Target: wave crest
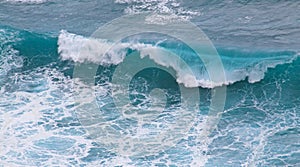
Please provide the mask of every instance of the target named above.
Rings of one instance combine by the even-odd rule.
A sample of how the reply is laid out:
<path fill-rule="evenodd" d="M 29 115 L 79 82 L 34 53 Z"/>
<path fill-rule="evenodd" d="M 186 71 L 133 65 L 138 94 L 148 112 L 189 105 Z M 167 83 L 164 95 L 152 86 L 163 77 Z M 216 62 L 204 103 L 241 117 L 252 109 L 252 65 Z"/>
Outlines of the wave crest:
<path fill-rule="evenodd" d="M 249 53 L 241 51 L 237 52 L 234 50 L 226 50 L 218 49 L 223 64 L 226 77 L 226 81 L 218 83 L 211 81 L 205 68 L 204 64 L 194 64 L 200 62 L 194 61 L 192 58 L 188 64 L 193 66 L 194 77 L 187 72 L 188 69 L 183 68 L 183 64 L 175 59 L 168 57 L 161 56 L 157 50 L 167 50 L 155 44 L 154 45 L 141 43 L 115 43 L 102 39 L 88 38 L 62 30 L 59 36 L 58 43 L 58 51 L 62 60 L 71 60 L 78 63 L 89 62 L 101 65 L 117 65 L 123 62 L 129 50 L 136 50 L 140 52 L 140 57 L 143 58 L 147 56 L 159 65 L 173 68 L 176 72 L 177 82 L 187 87 L 195 87 L 212 88 L 232 84 L 236 82 L 246 80 L 250 83 L 260 82 L 264 77 L 269 68 L 274 68 L 278 65 L 289 63 L 291 63 L 299 56 L 292 52 L 265 52 Z"/>

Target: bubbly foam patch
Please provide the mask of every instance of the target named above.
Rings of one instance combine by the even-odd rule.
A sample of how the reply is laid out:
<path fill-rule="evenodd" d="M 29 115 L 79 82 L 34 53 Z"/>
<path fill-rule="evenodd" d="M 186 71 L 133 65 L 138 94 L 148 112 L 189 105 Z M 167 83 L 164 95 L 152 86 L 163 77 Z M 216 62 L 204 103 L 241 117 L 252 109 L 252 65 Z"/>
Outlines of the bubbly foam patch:
<path fill-rule="evenodd" d="M 4 29 L 0 29 L 0 74 L 0 86 L 2 85 L 7 78 L 8 73 L 13 69 L 19 68 L 23 66 L 23 59 L 19 54 L 19 52 L 12 47 L 12 43 L 14 43 L 20 40 L 18 37 L 18 33 L 12 31 L 8 31 Z"/>
<path fill-rule="evenodd" d="M 153 159 L 149 159 L 141 162 L 139 158 L 122 156 L 119 155 L 98 145 L 94 140 L 90 139 L 81 124 L 76 118 L 76 108 L 86 104 L 95 99 L 88 93 L 81 104 L 74 101 L 77 93 L 84 94 L 89 86 L 84 84 L 79 81 L 74 82 L 74 80 L 67 77 L 57 70 L 46 67 L 42 67 L 34 70 L 18 74 L 10 77 L 10 81 L 5 85 L 5 89 L 0 95 L 0 136 L 1 140 L 0 147 L 0 163 L 9 165 L 42 166 L 65 165 L 63 166 L 82 165 L 90 165 L 102 164 L 106 166 L 120 165 L 135 166 L 150 164 L 161 164 L 162 160 L 166 164 L 190 164 L 188 156 L 192 156 L 192 153 L 188 151 L 190 147 L 183 143 L 179 144 L 179 148 L 173 148 L 168 152 L 163 153 L 163 155 L 157 156 Z M 114 101 L 108 101 L 109 89 L 106 84 L 100 85 L 96 85 L 94 89 L 98 100 L 100 109 L 105 109 L 107 105 Z M 172 154 L 175 150 L 187 154 L 184 156 Z M 136 133 L 137 137 L 142 137 L 144 133 Z M 108 112 L 112 116 L 117 113 Z M 180 156 L 180 160 L 175 160 Z M 142 132 L 144 128 L 140 127 Z"/>
<path fill-rule="evenodd" d="M 70 91 L 70 82 L 61 74 L 55 70 L 45 68 L 40 70 L 21 74 L 9 77 L 11 81 L 5 85 L 5 91 L 0 96 L 0 113 L 1 117 L 0 122 L 1 125 L 0 134 L 1 141 L 0 146 L 1 164 L 18 165 L 33 166 L 63 165 L 67 166 L 79 162 L 80 157 L 86 156 L 85 150 L 90 148 L 91 142 L 84 138 L 84 130 L 79 127 L 72 111 L 74 106 Z M 54 79 L 59 82 L 53 82 Z"/>
<path fill-rule="evenodd" d="M 116 0 L 115 3 L 122 4 L 126 4 L 128 5 L 126 9 L 125 8 L 125 13 L 130 14 L 134 14 L 144 12 L 154 12 L 158 14 L 166 14 L 161 16 L 159 20 L 157 19 L 158 17 L 149 18 L 148 22 L 149 21 L 155 23 L 164 23 L 168 22 L 172 20 L 181 19 L 187 20 L 192 18 L 194 16 L 200 15 L 200 11 L 194 11 L 188 10 L 180 6 L 180 3 L 176 0 Z"/>

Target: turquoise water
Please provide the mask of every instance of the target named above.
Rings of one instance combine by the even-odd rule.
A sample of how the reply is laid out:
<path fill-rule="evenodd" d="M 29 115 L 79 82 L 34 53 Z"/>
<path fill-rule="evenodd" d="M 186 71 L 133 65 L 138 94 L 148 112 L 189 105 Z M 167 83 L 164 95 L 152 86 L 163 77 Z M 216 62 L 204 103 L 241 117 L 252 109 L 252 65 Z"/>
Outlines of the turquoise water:
<path fill-rule="evenodd" d="M 143 1 L 70 1 L 50 0 L 12 1 L 0 1 L 0 128 L 0 166 L 300 166 L 300 74 L 299 43 L 300 26 L 299 1 L 196 1 L 187 2 L 171 0 Z M 140 49 L 137 44 L 145 44 L 165 49 L 180 55 L 183 60 L 192 68 L 199 81 L 196 91 L 200 93 L 200 108 L 192 111 L 196 115 L 193 124 L 175 145 L 151 154 L 129 155 L 119 154 L 113 149 L 95 141 L 88 133 L 79 118 L 77 110 L 81 104 L 76 101 L 73 72 L 75 67 L 85 57 L 76 57 L 80 45 L 85 41 L 94 41 L 89 36 L 101 25 L 125 14 L 130 14 L 143 11 L 152 11 L 175 14 L 181 18 L 194 22 L 214 43 L 224 66 L 226 82 L 207 87 L 207 72 L 203 63 L 187 45 L 177 40 L 161 40 L 167 37 L 151 33 L 146 40 L 137 35 L 124 40 L 124 47 L 120 49 L 127 56 Z M 160 69 L 146 68 L 135 75 L 130 81 L 128 98 L 133 106 L 143 108 L 151 106 L 151 91 L 158 88 L 163 90 L 166 97 L 166 105 L 156 121 L 163 128 L 174 119 L 172 114 L 174 109 L 184 109 L 179 86 L 190 81 L 175 77 Z M 112 126 L 123 134 L 135 134 L 138 124 L 135 119 L 123 119 L 112 97 L 111 89 L 114 72 L 123 60 L 117 59 L 122 52 L 115 52 L 116 57 L 101 61 L 95 76 L 95 94 L 97 103 L 100 107 L 101 121 L 112 122 Z M 225 106 L 217 125 L 205 139 L 200 140 L 196 137 L 199 129 L 205 129 L 202 123 L 207 118 L 214 88 L 219 85 L 227 85 Z M 151 129 L 152 124 L 148 124 L 144 129 Z M 84 53 L 94 54 L 92 49 Z M 126 44 L 134 41 L 133 45 Z M 179 85 L 178 80 L 182 81 Z"/>

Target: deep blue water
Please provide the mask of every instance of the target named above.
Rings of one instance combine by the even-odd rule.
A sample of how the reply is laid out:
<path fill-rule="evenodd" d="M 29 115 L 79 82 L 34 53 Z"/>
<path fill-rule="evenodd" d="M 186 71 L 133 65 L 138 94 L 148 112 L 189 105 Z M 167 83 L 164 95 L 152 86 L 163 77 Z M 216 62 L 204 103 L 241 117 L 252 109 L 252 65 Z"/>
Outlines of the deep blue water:
<path fill-rule="evenodd" d="M 20 1 L 9 0 L 0 2 L 0 150 L 0 166 L 300 166 L 300 61 L 299 57 L 300 35 L 300 1 L 244 1 L 240 0 L 226 1 L 216 1 L 134 0 L 101 1 L 83 0 L 28 0 Z M 116 45 L 112 57 L 104 57 L 96 63 L 91 55 L 99 55 L 99 50 L 83 48 L 84 54 L 79 54 L 81 45 L 93 43 L 111 45 L 106 41 L 102 41 L 89 37 L 97 28 L 110 21 L 123 15 L 136 13 L 145 11 L 172 14 L 196 24 L 209 37 L 216 48 L 224 67 L 226 81 L 211 85 L 207 84 L 208 73 L 203 62 L 188 45 L 179 40 L 169 39 L 165 40 L 167 36 L 153 33 L 146 36 L 133 36 L 123 40 L 121 49 Z M 186 89 L 200 94 L 198 100 L 200 107 L 185 107 L 180 88 L 191 81 L 187 78 L 175 77 L 165 71 L 166 67 L 156 68 L 145 68 L 132 77 L 128 85 L 128 97 L 130 104 L 139 110 L 141 115 L 145 109 L 154 108 L 154 123 L 139 125 L 139 119 L 124 116 L 136 116 L 130 108 L 126 108 L 123 114 L 112 94 L 113 84 L 115 72 L 124 61 L 121 55 L 127 56 L 144 49 L 141 45 L 153 46 L 167 50 L 179 55 L 191 67 L 199 82 L 196 87 Z M 157 133 L 157 129 L 164 130 L 177 119 L 175 109 L 183 112 L 187 111 L 195 117 L 184 134 L 178 134 L 179 140 L 170 147 L 164 147 L 158 151 L 150 153 L 142 149 L 120 151 L 112 145 L 95 141 L 95 134 L 100 140 L 112 132 L 119 134 L 120 141 L 125 141 L 126 136 L 131 135 L 146 140 L 143 132 L 151 131 L 148 137 Z M 84 83 L 77 82 L 74 72 L 76 67 L 81 65 L 83 59 L 98 64 L 94 82 L 96 102 L 100 110 L 95 110 L 90 106 L 85 107 L 84 100 L 78 100 L 78 93 L 86 92 L 76 86 Z M 196 137 L 208 127 L 203 123 L 208 117 L 214 92 L 221 85 L 226 88 L 226 99 L 224 109 L 220 112 L 219 119 L 216 125 L 204 139 Z M 100 130 L 91 135 L 85 127 L 90 123 L 83 122 L 78 112 L 86 108 L 97 114 L 94 121 L 109 125 L 112 129 Z M 161 89 L 165 99 L 151 99 L 153 90 Z M 166 104 L 162 111 L 150 105 L 165 101 Z M 172 60 L 158 60 L 170 65 Z M 136 62 L 136 66 L 143 65 L 143 62 Z M 171 71 L 179 72 L 171 67 Z M 87 100 L 90 96 L 82 96 Z"/>

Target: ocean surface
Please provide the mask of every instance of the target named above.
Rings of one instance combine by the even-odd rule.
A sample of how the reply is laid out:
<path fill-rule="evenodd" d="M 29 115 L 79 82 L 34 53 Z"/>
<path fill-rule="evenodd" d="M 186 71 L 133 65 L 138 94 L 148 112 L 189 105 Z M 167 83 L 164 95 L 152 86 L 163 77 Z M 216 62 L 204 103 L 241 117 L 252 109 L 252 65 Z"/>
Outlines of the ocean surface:
<path fill-rule="evenodd" d="M 285 166 L 296 167 L 300 165 L 300 0 L 201 0 L 197 1 L 187 0 L 10 0 L 0 0 L 0 162 L 0 166 L 156 166 L 160 167 L 201 166 Z M 216 49 L 222 63 L 225 79 L 218 82 L 210 82 L 209 73 L 203 60 L 183 41 L 171 38 L 166 34 L 149 33 L 145 35 L 134 35 L 123 39 L 119 45 L 112 46 L 111 40 L 92 37 L 96 30 L 107 23 L 122 16 L 138 14 L 145 12 L 153 12 L 157 15 L 162 15 L 159 20 L 150 18 L 150 22 L 159 24 L 173 20 L 191 22 L 204 32 Z M 134 75 L 128 84 L 128 90 L 118 89 L 122 93 L 129 93 L 123 98 L 114 98 L 113 90 L 117 85 L 114 81 L 115 73 L 128 56 L 137 51 L 142 57 L 147 55 L 161 68 L 145 68 Z M 73 74 L 77 67 L 87 62 L 99 65 L 94 75 L 93 94 L 97 109 L 85 104 L 90 95 L 82 96 L 87 86 Z M 196 78 L 195 82 L 185 75 L 186 69 L 176 65 L 171 57 L 151 57 L 151 53 L 161 49 L 172 52 L 180 56 L 192 70 Z M 210 112 L 215 90 L 223 89 L 226 96 L 224 108 L 218 112 L 215 125 L 204 123 L 211 118 Z M 194 108 L 183 104 L 187 100 L 183 98 L 181 90 L 200 93 Z M 132 115 L 133 111 L 147 109 L 155 110 L 147 124 L 139 124 L 142 113 Z M 184 118 L 186 111 L 194 117 L 188 126 L 175 126 L 177 119 Z M 169 136 L 158 142 L 147 147 L 143 144 L 151 143 L 152 139 L 166 134 L 162 132 L 169 128 Z M 109 54 L 102 56 L 98 46 L 111 47 Z M 133 149 L 126 149 L 123 143 L 130 145 L 130 141 L 134 141 Z M 82 110 L 93 112 L 91 117 L 83 115 Z M 167 147 L 159 147 L 170 141 L 177 141 Z M 136 61 L 134 66 L 144 66 L 143 61 Z M 164 108 L 154 108 L 161 102 L 165 102 Z M 94 120 L 99 123 L 90 132 Z M 176 75 L 170 74 L 163 69 L 171 69 Z M 116 77 L 126 76 L 126 70 Z M 125 106 L 119 107 L 118 99 Z M 100 130 L 103 125 L 110 128 Z M 89 122 L 84 119 L 95 118 Z M 176 133 L 183 129 L 185 133 Z M 121 100 L 128 99 L 128 103 Z M 143 121 L 149 118 L 143 117 Z"/>

